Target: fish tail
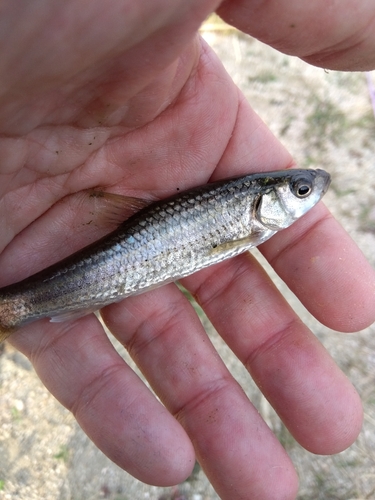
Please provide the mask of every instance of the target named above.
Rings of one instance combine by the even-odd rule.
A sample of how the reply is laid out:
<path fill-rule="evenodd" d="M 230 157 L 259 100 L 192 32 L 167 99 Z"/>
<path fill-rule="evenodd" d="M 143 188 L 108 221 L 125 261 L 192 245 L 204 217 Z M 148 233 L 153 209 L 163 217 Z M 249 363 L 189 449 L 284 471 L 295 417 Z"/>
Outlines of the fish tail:
<path fill-rule="evenodd" d="M 8 300 L 0 297 L 0 344 L 12 334 L 15 329 L 15 325 L 11 323 L 14 318 L 14 313 Z"/>

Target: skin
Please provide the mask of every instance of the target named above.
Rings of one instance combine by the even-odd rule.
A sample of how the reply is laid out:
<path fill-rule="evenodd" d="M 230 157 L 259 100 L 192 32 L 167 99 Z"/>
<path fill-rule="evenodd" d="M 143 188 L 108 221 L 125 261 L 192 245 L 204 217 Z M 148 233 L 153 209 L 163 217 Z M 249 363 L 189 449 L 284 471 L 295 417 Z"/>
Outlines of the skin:
<path fill-rule="evenodd" d="M 239 173 L 292 167 L 294 161 L 243 98 L 212 51 L 197 37 L 196 30 L 208 14 L 220 6 L 217 0 L 154 0 L 66 1 L 36 0 L 20 4 L 7 0 L 1 5 L 0 170 L 0 286 L 22 279 L 101 236 L 108 229 L 99 223 L 90 226 L 81 208 L 79 191 L 94 187 L 132 196 L 162 198 L 182 189 Z M 217 355 L 189 303 L 173 284 L 105 308 L 101 315 L 115 336 L 125 345 L 164 404 L 160 404 L 113 349 L 94 314 L 75 321 L 51 324 L 47 319 L 26 326 L 11 337 L 10 342 L 29 357 L 45 386 L 73 413 L 86 433 L 113 461 L 144 482 L 160 485 L 176 484 L 189 476 L 196 456 L 222 499 L 293 499 L 297 493 L 297 477 L 290 459 Z M 289 307 L 252 256 L 244 255 L 185 279 L 183 284 L 195 295 L 226 342 L 241 360 L 296 439 L 307 449 L 318 454 L 338 453 L 352 443 L 360 431 L 362 419 L 361 401 L 351 384 L 314 336 Z M 375 273 L 351 239 L 321 203 L 304 218 L 263 245 L 263 254 L 316 318 L 329 327 L 345 332 L 360 330 L 375 321 Z M 354 70 L 375 69 L 375 5 L 369 0 L 344 0 L 340 5 L 292 0 L 258 1 L 225 1 L 218 11 L 227 21 L 276 48 L 328 69 Z"/>

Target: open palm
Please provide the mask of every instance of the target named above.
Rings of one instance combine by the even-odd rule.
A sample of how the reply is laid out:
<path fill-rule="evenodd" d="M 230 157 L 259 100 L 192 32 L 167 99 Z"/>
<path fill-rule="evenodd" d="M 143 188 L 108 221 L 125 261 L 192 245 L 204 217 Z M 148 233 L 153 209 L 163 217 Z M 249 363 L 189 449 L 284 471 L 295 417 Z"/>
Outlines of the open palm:
<path fill-rule="evenodd" d="M 247 104 L 209 47 L 194 34 L 201 22 L 218 2 L 112 2 L 30 2 L 21 14 L 10 0 L 2 15 L 10 20 L 2 35 L 0 130 L 0 205 L 0 287 L 19 280 L 56 261 L 100 237 L 107 228 L 89 223 L 80 203 L 82 190 L 95 187 L 131 196 L 163 198 L 179 190 L 240 173 L 287 168 L 294 164 L 291 157 Z M 193 469 L 195 453 L 222 498 L 292 498 L 296 487 L 296 475 L 287 455 L 218 357 L 192 307 L 174 284 L 107 307 L 102 312 L 104 321 L 136 361 L 165 406 L 164 408 L 116 353 L 94 314 L 73 322 L 52 324 L 46 319 L 24 327 L 10 341 L 30 358 L 45 385 L 75 416 L 90 438 L 115 462 L 141 480 L 160 485 L 178 483 Z M 242 361 L 297 440 L 314 453 L 335 453 L 345 448 L 357 437 L 361 424 L 361 407 L 357 394 L 317 340 L 292 311 L 253 258 L 247 254 L 184 279 L 184 285 L 194 294 L 225 341 Z M 351 240 L 321 204 L 300 221 L 262 246 L 263 253 L 308 309 L 327 326 L 347 332 L 363 328 L 374 320 L 375 274 Z M 222 15 L 239 12 L 227 2 Z"/>

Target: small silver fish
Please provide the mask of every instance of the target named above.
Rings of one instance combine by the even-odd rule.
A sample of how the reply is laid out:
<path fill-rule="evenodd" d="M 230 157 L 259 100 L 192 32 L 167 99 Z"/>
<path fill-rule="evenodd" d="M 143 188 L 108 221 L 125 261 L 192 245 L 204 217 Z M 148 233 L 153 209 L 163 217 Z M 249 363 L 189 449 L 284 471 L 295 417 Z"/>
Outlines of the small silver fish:
<path fill-rule="evenodd" d="M 133 215 L 125 221 L 112 233 L 61 261 L 19 282 L 0 289 L 0 343 L 21 325 L 49 316 L 53 322 L 77 318 L 131 295 L 138 294 L 189 275 L 201 269 L 239 254 L 264 242 L 278 231 L 289 226 L 314 206 L 321 198 L 329 187 L 330 175 L 324 171 L 298 169 L 254 174 L 220 181 L 195 188 L 163 200 L 152 203 Z"/>

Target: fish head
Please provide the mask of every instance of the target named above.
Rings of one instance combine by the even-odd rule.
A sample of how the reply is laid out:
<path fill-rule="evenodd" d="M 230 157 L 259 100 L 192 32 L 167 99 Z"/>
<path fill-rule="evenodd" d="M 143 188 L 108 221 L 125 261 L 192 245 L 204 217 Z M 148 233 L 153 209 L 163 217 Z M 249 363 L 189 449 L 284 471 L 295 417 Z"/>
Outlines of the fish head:
<path fill-rule="evenodd" d="M 330 175 L 323 170 L 319 169 L 314 170 L 302 169 L 295 170 L 281 171 L 280 174 L 264 179 L 264 189 L 260 189 L 260 194 L 255 207 L 256 217 L 261 224 L 269 229 L 277 231 L 288 227 L 307 212 L 318 203 L 328 189 L 330 182 Z"/>

